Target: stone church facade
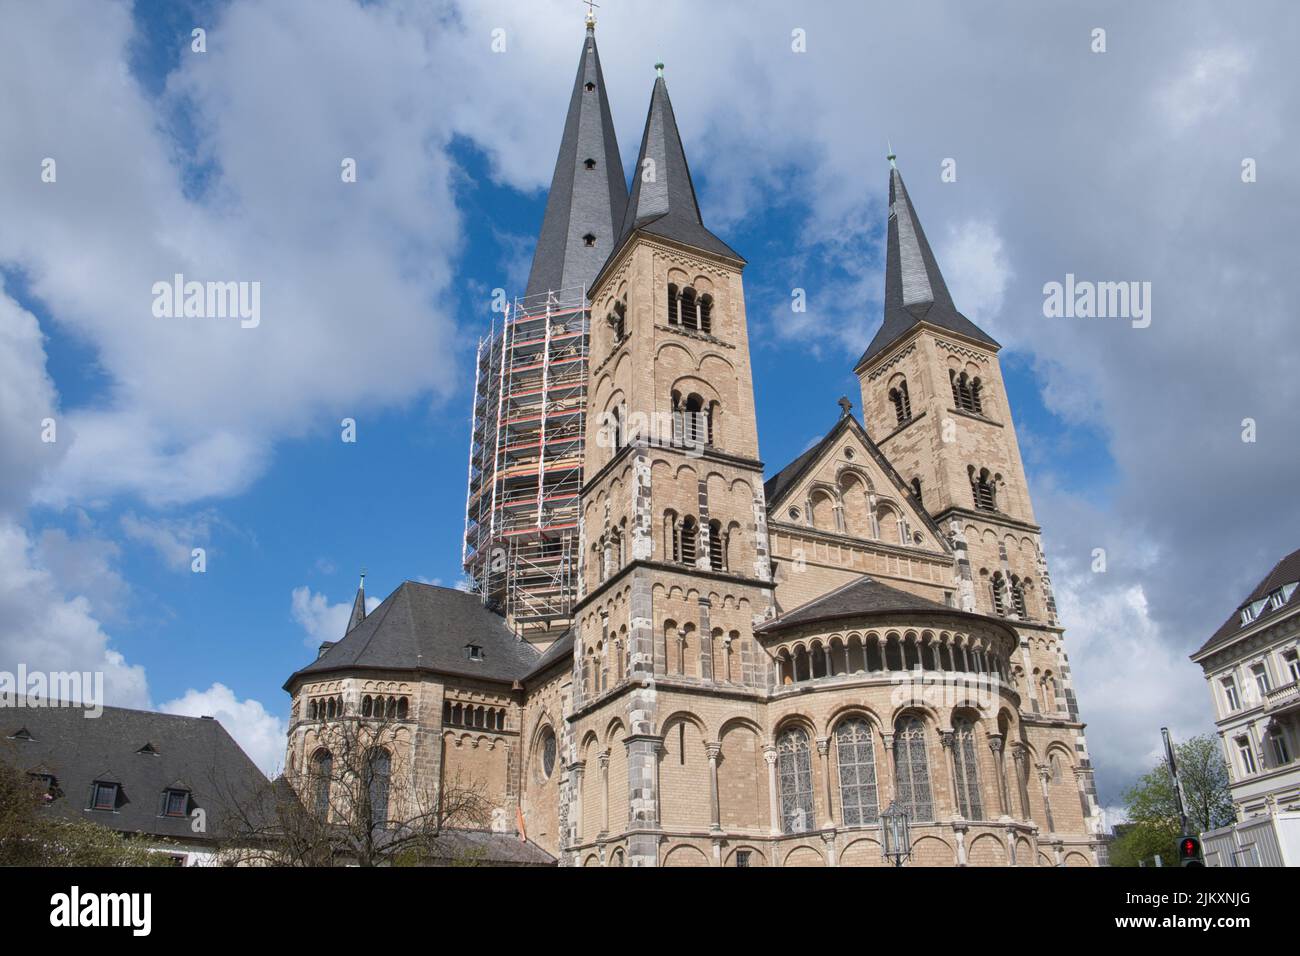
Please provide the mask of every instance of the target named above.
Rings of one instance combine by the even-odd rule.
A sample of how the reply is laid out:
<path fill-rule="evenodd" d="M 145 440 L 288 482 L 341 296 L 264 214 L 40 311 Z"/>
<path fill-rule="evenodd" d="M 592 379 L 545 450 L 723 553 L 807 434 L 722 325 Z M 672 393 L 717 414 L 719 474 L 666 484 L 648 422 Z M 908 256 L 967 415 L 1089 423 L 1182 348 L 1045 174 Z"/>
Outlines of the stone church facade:
<path fill-rule="evenodd" d="M 306 774 L 329 746 L 330 722 L 382 706 L 396 716 L 391 759 L 441 782 L 459 773 L 486 781 L 498 806 L 497 820 L 570 866 L 880 866 L 880 812 L 896 803 L 910 812 L 913 865 L 1098 865 L 1105 860 L 1092 769 L 998 359 L 998 344 L 956 309 L 891 156 L 884 322 L 858 363 L 862 420 L 842 398 L 839 418 L 819 443 L 766 479 L 759 450 L 743 286 L 744 259 L 704 226 L 662 71 L 656 79 L 627 207 L 584 206 L 581 175 L 547 202 L 565 202 L 569 230 L 610 250 L 584 279 L 592 309 L 586 450 L 578 535 L 580 560 L 571 629 L 547 648 L 528 645 L 471 595 L 407 582 L 367 616 L 362 593 L 347 635 L 285 683 L 293 699 L 287 772 Z M 597 79 L 576 86 L 568 122 L 613 143 L 590 22 L 579 71 Z M 539 247 L 535 264 L 562 262 L 573 235 L 563 249 Z M 601 208 L 604 221 L 584 220 L 584 208 Z"/>

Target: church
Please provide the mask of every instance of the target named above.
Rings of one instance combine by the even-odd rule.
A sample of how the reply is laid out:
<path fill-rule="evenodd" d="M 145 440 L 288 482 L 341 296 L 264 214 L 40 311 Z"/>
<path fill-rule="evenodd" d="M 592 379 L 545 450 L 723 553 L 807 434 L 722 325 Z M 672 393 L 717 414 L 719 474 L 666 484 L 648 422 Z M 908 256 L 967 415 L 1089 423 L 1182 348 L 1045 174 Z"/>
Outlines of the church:
<path fill-rule="evenodd" d="M 958 310 L 891 155 L 883 323 L 856 364 L 861 418 L 846 398 L 826 435 L 784 468 L 767 469 L 760 458 L 743 285 L 744 257 L 704 225 L 661 65 L 658 69 L 629 194 L 589 17 L 528 288 L 511 318 L 480 349 L 463 591 L 406 581 L 369 614 L 359 589 L 347 632 L 285 682 L 292 699 L 285 774 L 329 787 L 331 748 L 343 721 L 385 718 L 384 775 L 403 769 L 436 790 L 452 780 L 479 780 L 493 803 L 491 827 L 572 866 L 886 866 L 880 818 L 888 809 L 908 817 L 908 866 L 1101 866 L 1106 860 L 1092 766 L 994 340 Z M 532 447 L 534 459 L 503 457 Z"/>

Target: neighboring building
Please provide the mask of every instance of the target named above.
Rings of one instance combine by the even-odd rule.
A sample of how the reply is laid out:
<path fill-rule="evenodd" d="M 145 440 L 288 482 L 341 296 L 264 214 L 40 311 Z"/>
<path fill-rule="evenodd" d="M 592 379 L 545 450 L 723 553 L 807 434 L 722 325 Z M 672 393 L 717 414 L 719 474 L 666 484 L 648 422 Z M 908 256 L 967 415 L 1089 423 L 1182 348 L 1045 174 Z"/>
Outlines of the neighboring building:
<path fill-rule="evenodd" d="M 1213 636 L 1190 658 L 1202 666 L 1213 700 L 1217 729 L 1224 748 L 1238 821 L 1252 834 L 1263 833 L 1256 818 L 1300 809 L 1300 656 L 1300 550 L 1280 560 Z M 1290 865 L 1300 865 L 1300 817 L 1290 817 L 1289 827 L 1293 828 Z"/>
<path fill-rule="evenodd" d="M 125 834 L 142 836 L 181 865 L 201 865 L 213 862 L 221 839 L 239 831 L 236 808 L 251 805 L 251 796 L 268 781 L 217 720 L 108 707 L 97 717 L 88 717 L 81 707 L 0 707 L 0 759 L 39 779 L 45 789 L 46 811 L 74 820 L 89 820 Z"/>
<path fill-rule="evenodd" d="M 704 226 L 662 69 L 653 90 L 627 208 L 603 260 L 569 258 L 603 239 L 611 203 L 568 203 L 579 187 L 552 194 L 534 263 L 583 286 L 590 321 L 584 452 L 567 629 L 553 641 L 498 613 L 491 597 L 406 582 L 367 616 L 361 592 L 348 633 L 285 683 L 293 700 L 287 771 L 307 777 L 331 760 L 332 723 L 383 716 L 396 722 L 382 764 L 416 769 L 434 783 L 464 775 L 491 788 L 499 830 L 517 827 L 567 865 L 765 866 L 882 865 L 879 813 L 896 802 L 910 811 L 914 865 L 1088 866 L 1104 863 L 1104 839 L 1086 742 L 994 340 L 957 311 L 891 155 L 884 322 L 855 368 L 862 389 L 863 422 L 846 398 L 825 437 L 766 481 L 759 451 L 740 255 Z M 600 74 L 583 73 L 595 52 L 590 20 L 567 130 L 608 112 L 583 109 L 583 96 L 604 103 Z M 580 164 L 603 192 L 602 154 Z"/>

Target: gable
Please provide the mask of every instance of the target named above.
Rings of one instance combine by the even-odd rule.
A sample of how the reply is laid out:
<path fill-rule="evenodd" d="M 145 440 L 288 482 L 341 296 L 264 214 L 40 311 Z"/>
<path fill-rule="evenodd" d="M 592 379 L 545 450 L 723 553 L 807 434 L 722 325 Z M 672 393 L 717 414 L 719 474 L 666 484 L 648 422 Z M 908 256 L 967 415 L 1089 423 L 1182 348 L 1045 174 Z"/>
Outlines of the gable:
<path fill-rule="evenodd" d="M 794 525 L 869 542 L 942 551 L 949 550 L 946 540 L 903 481 L 852 415 L 843 416 L 826 437 L 767 482 L 769 516 L 772 523 Z"/>

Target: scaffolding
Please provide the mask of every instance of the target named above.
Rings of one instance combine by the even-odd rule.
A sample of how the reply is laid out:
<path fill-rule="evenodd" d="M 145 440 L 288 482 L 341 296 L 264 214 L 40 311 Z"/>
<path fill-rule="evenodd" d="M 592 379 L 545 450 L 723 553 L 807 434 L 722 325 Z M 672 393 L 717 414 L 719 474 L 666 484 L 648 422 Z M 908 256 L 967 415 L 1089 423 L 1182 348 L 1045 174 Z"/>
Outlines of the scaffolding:
<path fill-rule="evenodd" d="M 550 641 L 568 626 L 576 587 L 578 514 L 583 472 L 590 313 L 583 288 L 516 299 L 478 344 L 469 467 L 463 564 L 467 580 L 485 603 L 503 612 L 517 634 L 532 641 Z"/>

